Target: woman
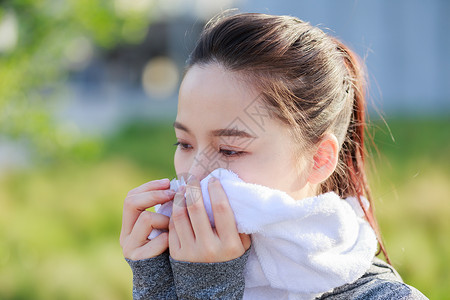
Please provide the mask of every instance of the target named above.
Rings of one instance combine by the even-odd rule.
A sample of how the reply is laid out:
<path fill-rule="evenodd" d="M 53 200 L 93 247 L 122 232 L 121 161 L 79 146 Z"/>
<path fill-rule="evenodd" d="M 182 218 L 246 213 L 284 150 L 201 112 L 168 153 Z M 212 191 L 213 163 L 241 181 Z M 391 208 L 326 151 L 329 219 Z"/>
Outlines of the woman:
<path fill-rule="evenodd" d="M 374 257 L 377 243 L 389 262 L 375 219 L 364 169 L 364 83 L 361 66 L 356 56 L 343 44 L 314 27 L 293 17 L 256 14 L 241 14 L 215 19 L 208 23 L 189 59 L 186 73 L 180 88 L 178 112 L 174 126 L 177 138 L 174 162 L 178 177 L 189 177 L 187 188 L 176 194 L 169 188 L 169 179 L 149 182 L 129 192 L 125 200 L 121 241 L 124 255 L 132 268 L 134 276 L 133 298 L 174 298 L 326 299 L 371 298 L 426 299 L 420 292 L 404 283 L 391 266 Z M 154 213 L 145 209 L 162 203 L 171 211 Z M 154 228 L 166 230 L 159 235 L 147 238 Z"/>

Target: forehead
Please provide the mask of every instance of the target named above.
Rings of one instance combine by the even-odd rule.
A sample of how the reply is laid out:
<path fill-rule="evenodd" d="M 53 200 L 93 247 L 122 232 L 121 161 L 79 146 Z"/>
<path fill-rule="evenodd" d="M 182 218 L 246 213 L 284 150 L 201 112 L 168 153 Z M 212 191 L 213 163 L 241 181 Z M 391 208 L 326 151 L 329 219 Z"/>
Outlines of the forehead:
<path fill-rule="evenodd" d="M 244 110 L 252 100 L 257 100 L 258 94 L 252 86 L 246 82 L 239 76 L 235 73 L 227 70 L 217 64 L 210 64 L 202 66 L 196 65 L 191 67 L 184 78 L 180 87 L 179 98 L 179 110 L 199 105 L 203 106 L 205 110 L 220 107 L 226 112 Z"/>
<path fill-rule="evenodd" d="M 236 123 L 236 122 L 242 125 L 237 127 L 247 127 L 252 133 L 256 133 L 262 129 L 262 126 L 268 126 L 271 120 L 270 111 L 261 98 L 259 93 L 242 75 L 227 70 L 216 64 L 211 64 L 204 66 L 193 66 L 187 73 L 180 87 L 177 121 L 190 126 L 200 125 L 204 128 L 208 127 L 208 129 L 228 128 Z"/>

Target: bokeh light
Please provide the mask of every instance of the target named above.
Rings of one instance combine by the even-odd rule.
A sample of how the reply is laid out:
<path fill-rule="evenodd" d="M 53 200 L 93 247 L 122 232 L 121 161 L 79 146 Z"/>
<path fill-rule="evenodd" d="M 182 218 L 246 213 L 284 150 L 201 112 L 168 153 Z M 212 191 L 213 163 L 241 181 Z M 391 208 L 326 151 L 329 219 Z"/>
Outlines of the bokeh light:
<path fill-rule="evenodd" d="M 16 16 L 13 11 L 8 11 L 2 16 L 0 16 L 0 53 L 4 53 L 12 51 L 16 46 L 18 39 L 18 24 Z"/>
<path fill-rule="evenodd" d="M 167 57 L 155 57 L 150 60 L 145 66 L 143 70 L 142 77 L 142 85 L 147 95 L 152 98 L 157 99 L 165 99 L 173 95 L 177 89 L 177 87 L 179 80 L 179 72 L 177 67 L 173 60 Z"/>
<path fill-rule="evenodd" d="M 88 38 L 83 36 L 79 36 L 72 39 L 67 45 L 64 52 L 67 65 L 68 68 L 75 71 L 79 71 L 83 69 L 88 65 L 92 58 L 94 54 L 94 50 L 93 46 L 91 42 Z"/>

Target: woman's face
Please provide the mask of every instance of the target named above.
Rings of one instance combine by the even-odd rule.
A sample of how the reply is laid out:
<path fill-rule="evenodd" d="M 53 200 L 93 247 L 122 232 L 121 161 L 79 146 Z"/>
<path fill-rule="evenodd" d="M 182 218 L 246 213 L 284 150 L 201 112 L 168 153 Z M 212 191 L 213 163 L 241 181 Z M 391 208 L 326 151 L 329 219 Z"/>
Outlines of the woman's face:
<path fill-rule="evenodd" d="M 308 175 L 305 158 L 296 154 L 293 140 L 289 133 L 287 125 L 272 116 L 259 97 L 259 93 L 234 73 L 226 70 L 217 64 L 209 64 L 204 66 L 193 65 L 185 76 L 180 87 L 177 117 L 174 123 L 175 131 L 178 144 L 174 158 L 175 171 L 179 175 L 187 173 L 200 180 L 207 176 L 210 172 L 219 167 L 230 169 L 246 182 L 259 184 L 286 192 L 296 199 L 300 199 L 312 195 L 312 189 L 307 182 Z M 305 162 L 299 164 L 299 158 Z M 299 170 L 298 165 L 304 166 Z"/>

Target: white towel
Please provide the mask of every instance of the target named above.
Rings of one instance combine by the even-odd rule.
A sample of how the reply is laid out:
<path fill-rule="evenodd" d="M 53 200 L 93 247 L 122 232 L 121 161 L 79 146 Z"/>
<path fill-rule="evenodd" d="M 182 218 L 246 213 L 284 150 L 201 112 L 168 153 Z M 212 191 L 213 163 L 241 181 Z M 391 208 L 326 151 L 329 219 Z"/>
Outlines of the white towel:
<path fill-rule="evenodd" d="M 312 299 L 334 288 L 354 281 L 362 276 L 370 266 L 377 249 L 377 240 L 374 232 L 368 223 L 360 217 L 362 211 L 356 203 L 354 210 L 347 201 L 343 201 L 338 195 L 332 192 L 300 200 L 296 200 L 283 191 L 272 189 L 265 186 L 243 182 L 234 172 L 223 169 L 216 169 L 200 182 L 206 210 L 213 226 L 214 222 L 207 186 L 209 178 L 213 176 L 219 179 L 226 193 L 235 216 L 238 232 L 251 234 L 252 244 L 245 272 L 245 299 Z M 158 212 L 170 216 L 172 209 L 172 201 L 159 207 Z M 153 230 L 149 238 L 154 238 L 160 231 Z M 354 205 L 355 199 L 347 199 Z"/>

